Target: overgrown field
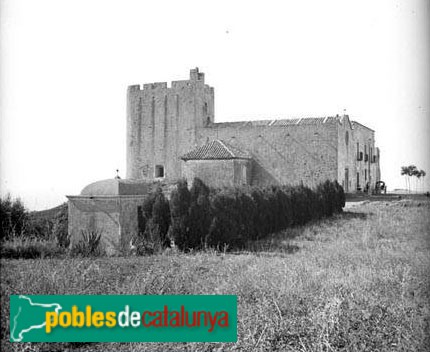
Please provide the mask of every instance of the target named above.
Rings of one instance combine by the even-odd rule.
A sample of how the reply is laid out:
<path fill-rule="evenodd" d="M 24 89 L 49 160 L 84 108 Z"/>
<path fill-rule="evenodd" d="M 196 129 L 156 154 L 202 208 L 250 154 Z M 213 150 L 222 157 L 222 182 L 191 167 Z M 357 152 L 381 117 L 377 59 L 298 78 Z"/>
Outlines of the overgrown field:
<path fill-rule="evenodd" d="M 343 214 L 302 227 L 290 229 L 249 247 L 249 252 L 231 253 L 202 252 L 184 254 L 168 251 L 160 255 L 123 258 L 10 260 L 2 260 L 1 285 L 1 311 L 2 351 L 165 351 L 169 350 L 220 351 L 228 350 L 253 351 L 430 351 L 430 225 L 428 200 L 397 200 L 351 204 Z M 238 296 L 238 343 L 227 344 L 9 344 L 9 337 L 9 294 L 234 294 Z"/>

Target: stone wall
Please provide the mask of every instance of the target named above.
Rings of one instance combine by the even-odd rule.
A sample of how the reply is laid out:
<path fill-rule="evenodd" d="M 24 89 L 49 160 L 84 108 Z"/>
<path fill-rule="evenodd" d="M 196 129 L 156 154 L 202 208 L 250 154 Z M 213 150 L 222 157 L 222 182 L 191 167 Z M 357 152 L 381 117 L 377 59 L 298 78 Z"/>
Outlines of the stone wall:
<path fill-rule="evenodd" d="M 337 135 L 336 139 L 337 145 L 337 179 L 346 192 L 354 191 L 356 187 L 355 184 L 355 159 L 356 157 L 354 149 L 355 144 L 353 131 L 351 123 L 347 116 L 343 116 L 337 125 Z"/>
<path fill-rule="evenodd" d="M 354 173 L 355 187 L 357 186 L 357 177 L 359 185 L 362 190 L 369 181 L 373 187 L 375 182 L 381 179 L 379 164 L 378 150 L 375 146 L 375 134 L 373 130 L 360 124 L 355 122 L 353 131 L 354 141 L 354 167 Z M 360 160 L 360 153 L 362 153 L 362 159 Z"/>
<path fill-rule="evenodd" d="M 250 185 L 251 169 L 252 165 L 250 160 L 240 159 L 230 159 L 228 160 L 193 160 L 183 161 L 184 166 L 183 168 L 185 177 L 189 185 L 191 185 L 194 178 L 196 177 L 200 179 L 206 184 L 212 187 L 229 187 L 245 185 Z"/>
<path fill-rule="evenodd" d="M 99 197 L 77 196 L 69 196 L 68 209 L 68 232 L 71 239 L 71 247 L 82 239 L 82 231 L 89 232 L 93 231 L 102 233 L 102 245 L 108 254 L 114 254 L 124 245 L 128 245 L 132 236 L 138 233 L 138 207 L 142 205 L 146 196 L 107 196 Z"/>
<path fill-rule="evenodd" d="M 146 197 L 135 196 L 137 197 L 126 197 L 128 198 L 120 197 L 120 213 L 121 235 L 121 245 L 126 247 L 129 246 L 131 239 L 139 234 L 139 232 L 144 232 L 144 229 L 139 227 L 139 217 L 138 212 L 141 212 L 142 208 L 141 207 Z"/>
<path fill-rule="evenodd" d="M 253 158 L 251 181 L 252 185 L 264 186 L 274 184 L 305 184 L 312 187 L 327 179 L 335 180 L 337 176 L 337 130 L 335 124 L 277 126 L 245 126 L 226 123 L 219 123 L 207 128 L 202 128 L 197 131 L 197 139 L 200 146 L 209 140 L 221 139 L 240 149 L 249 151 Z"/>
<path fill-rule="evenodd" d="M 82 238 L 82 231 L 87 232 L 98 232 L 102 233 L 102 242 L 104 247 L 108 253 L 113 253 L 120 242 L 120 228 L 119 224 L 120 220 L 119 207 L 117 199 L 112 197 L 101 198 L 87 197 L 69 197 L 68 208 L 68 231 L 71 241 L 72 247 L 78 243 Z"/>
<path fill-rule="evenodd" d="M 142 89 L 139 85 L 129 86 L 127 96 L 127 178 L 136 179 L 153 179 L 155 175 L 155 165 L 161 165 L 164 170 L 164 178 L 173 180 L 179 178 L 182 174 L 180 157 L 195 146 L 195 132 L 197 128 L 202 127 L 214 121 L 214 90 L 204 83 L 204 75 L 196 69 L 190 71 L 190 80 L 172 82 L 171 87 L 164 83 L 144 84 Z"/>

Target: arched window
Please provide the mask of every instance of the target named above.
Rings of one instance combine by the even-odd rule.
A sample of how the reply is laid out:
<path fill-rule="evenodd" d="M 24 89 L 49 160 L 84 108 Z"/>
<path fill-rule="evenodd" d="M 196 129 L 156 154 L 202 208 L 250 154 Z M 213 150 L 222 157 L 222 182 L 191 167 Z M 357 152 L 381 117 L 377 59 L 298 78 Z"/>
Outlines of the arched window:
<path fill-rule="evenodd" d="M 345 134 L 345 139 L 346 147 L 348 147 L 349 143 L 349 133 L 347 130 Z"/>

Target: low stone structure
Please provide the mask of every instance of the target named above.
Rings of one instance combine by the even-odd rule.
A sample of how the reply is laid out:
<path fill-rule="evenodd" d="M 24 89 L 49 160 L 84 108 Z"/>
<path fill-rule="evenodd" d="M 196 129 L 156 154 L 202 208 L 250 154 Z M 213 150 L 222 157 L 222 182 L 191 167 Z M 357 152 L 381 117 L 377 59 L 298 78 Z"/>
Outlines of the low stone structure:
<path fill-rule="evenodd" d="M 244 185 L 250 185 L 251 181 L 252 159 L 250 155 L 220 140 L 216 140 L 195 148 L 180 158 L 185 161 L 184 170 L 184 176 L 190 185 L 195 177 L 199 178 L 209 185 L 217 187 L 230 187 Z"/>
<path fill-rule="evenodd" d="M 117 179 L 107 179 L 90 184 L 83 189 L 80 195 L 76 196 L 67 196 L 68 200 L 68 228 L 72 246 L 82 239 L 82 232 L 98 232 L 102 234 L 102 242 L 105 249 L 108 254 L 114 254 L 120 250 L 122 246 L 129 246 L 130 241 L 132 236 L 136 235 L 141 231 L 139 221 L 139 217 L 141 213 L 141 207 L 144 201 L 151 189 L 152 185 L 142 181 L 136 181 Z"/>

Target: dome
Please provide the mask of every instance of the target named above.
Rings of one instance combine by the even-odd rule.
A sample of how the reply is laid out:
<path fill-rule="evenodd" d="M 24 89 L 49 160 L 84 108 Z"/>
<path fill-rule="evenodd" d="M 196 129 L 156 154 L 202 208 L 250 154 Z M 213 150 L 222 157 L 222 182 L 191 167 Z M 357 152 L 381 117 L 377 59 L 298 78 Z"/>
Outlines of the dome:
<path fill-rule="evenodd" d="M 147 194 L 150 190 L 150 184 L 144 181 L 138 180 L 125 180 L 116 178 L 114 179 L 109 179 L 97 181 L 86 186 L 81 192 L 81 196 L 107 196 L 130 195 L 143 195 Z"/>

